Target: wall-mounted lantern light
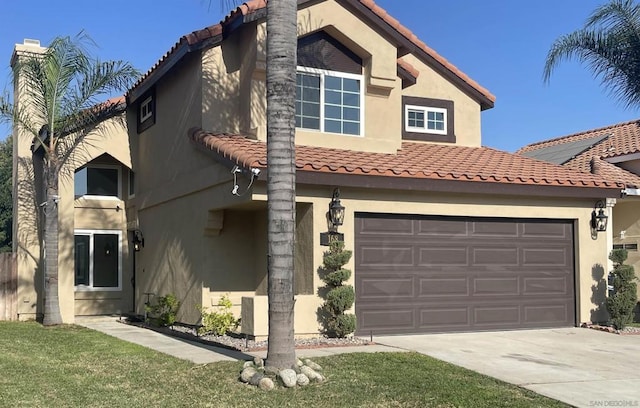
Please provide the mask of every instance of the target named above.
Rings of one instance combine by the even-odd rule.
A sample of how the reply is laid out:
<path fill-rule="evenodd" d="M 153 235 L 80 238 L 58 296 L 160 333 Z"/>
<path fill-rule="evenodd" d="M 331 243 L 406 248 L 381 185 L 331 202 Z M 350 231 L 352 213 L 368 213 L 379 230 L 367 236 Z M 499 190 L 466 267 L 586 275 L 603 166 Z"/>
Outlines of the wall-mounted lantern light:
<path fill-rule="evenodd" d="M 135 230 L 133 236 L 133 241 L 132 239 L 134 250 L 134 251 L 139 252 L 144 246 L 144 238 L 142 232 L 139 230 Z"/>
<path fill-rule="evenodd" d="M 338 232 L 338 227 L 343 225 L 345 214 L 345 207 L 340 202 L 340 190 L 336 187 L 333 192 L 332 198 L 329 204 L 329 208 L 327 215 L 328 232 L 320 233 L 320 243 L 324 246 L 328 246 L 335 241 L 344 241 L 344 234 Z"/>
<path fill-rule="evenodd" d="M 334 188 L 332 199 L 329 205 L 329 217 L 334 229 L 337 231 L 337 227 L 343 225 L 344 218 L 345 212 L 345 207 L 341 205 L 339 197 L 340 197 L 340 191 L 337 187 L 335 190 Z"/>
<path fill-rule="evenodd" d="M 605 205 L 603 201 L 597 201 L 595 207 L 596 208 L 592 211 L 591 220 L 591 225 L 592 231 L 599 232 L 603 232 L 607 230 L 608 218 L 604 211 Z"/>

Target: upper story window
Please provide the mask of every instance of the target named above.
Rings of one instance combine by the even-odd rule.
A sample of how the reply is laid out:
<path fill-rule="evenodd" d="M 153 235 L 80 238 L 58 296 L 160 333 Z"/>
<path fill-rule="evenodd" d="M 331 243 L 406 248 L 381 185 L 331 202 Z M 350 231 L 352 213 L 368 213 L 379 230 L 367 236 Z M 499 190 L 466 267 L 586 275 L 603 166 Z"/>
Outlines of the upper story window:
<path fill-rule="evenodd" d="M 410 105 L 405 105 L 405 127 L 407 131 L 423 133 L 447 134 L 447 110 L 440 108 L 426 107 Z"/>
<path fill-rule="evenodd" d="M 364 81 L 362 73 L 362 59 L 357 55 L 324 31 L 319 31 L 298 39 L 298 68 L 296 86 L 296 127 L 302 129 L 316 130 L 322 132 L 359 136 L 364 134 Z"/>
<path fill-rule="evenodd" d="M 112 165 L 89 164 L 75 172 L 74 179 L 74 195 L 77 197 L 82 196 L 86 196 L 94 198 L 119 198 L 121 189 L 120 184 L 121 177 L 120 174 L 120 167 Z"/>
<path fill-rule="evenodd" d="M 143 97 L 138 105 L 137 120 L 137 128 L 138 134 L 145 130 L 151 126 L 155 123 L 155 117 L 156 109 L 155 98 L 155 94 L 156 93 L 152 92 Z"/>
<path fill-rule="evenodd" d="M 341 72 L 323 71 L 299 67 L 296 80 L 296 127 L 306 129 L 318 130 L 322 132 L 356 135 L 362 135 L 362 122 L 363 108 L 362 103 L 363 81 L 361 76 Z"/>
<path fill-rule="evenodd" d="M 402 135 L 404 140 L 413 140 L 443 142 L 450 142 L 454 143 L 456 139 L 454 131 L 454 106 L 453 101 L 425 98 L 403 96 L 403 130 Z"/>

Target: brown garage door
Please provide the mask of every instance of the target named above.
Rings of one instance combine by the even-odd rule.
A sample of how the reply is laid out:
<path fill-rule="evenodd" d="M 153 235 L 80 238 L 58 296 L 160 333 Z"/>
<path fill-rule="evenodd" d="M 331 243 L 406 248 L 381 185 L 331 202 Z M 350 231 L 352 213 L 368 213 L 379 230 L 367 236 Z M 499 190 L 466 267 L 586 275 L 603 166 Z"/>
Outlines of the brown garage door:
<path fill-rule="evenodd" d="M 575 320 L 573 227 L 570 221 L 530 220 L 358 214 L 356 218 L 355 245 L 355 269 L 357 333 L 361 335 L 486 330 L 574 326 Z"/>

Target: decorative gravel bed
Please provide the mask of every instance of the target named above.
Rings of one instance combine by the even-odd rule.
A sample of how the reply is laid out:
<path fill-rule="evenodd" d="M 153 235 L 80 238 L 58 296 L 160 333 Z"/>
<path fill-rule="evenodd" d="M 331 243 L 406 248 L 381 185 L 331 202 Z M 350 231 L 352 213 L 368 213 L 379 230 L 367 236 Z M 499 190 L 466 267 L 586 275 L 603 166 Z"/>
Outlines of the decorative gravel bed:
<path fill-rule="evenodd" d="M 239 334 L 235 334 L 219 336 L 211 334 L 198 335 L 197 328 L 191 325 L 179 324 L 169 327 L 159 328 L 138 322 L 126 321 L 124 323 L 146 328 L 185 339 L 240 351 L 258 351 L 267 349 L 268 340 L 257 341 L 247 338 Z M 354 336 L 342 339 L 336 338 L 330 338 L 320 335 L 319 336 L 310 338 L 295 338 L 295 347 L 298 349 L 303 349 L 329 347 L 343 347 L 368 345 L 374 343 L 368 340 Z"/>
<path fill-rule="evenodd" d="M 603 331 L 615 334 L 624 335 L 640 335 L 640 327 L 627 326 L 622 330 L 617 330 L 613 327 L 604 325 L 592 324 L 588 324 L 586 323 L 581 326 L 587 328 L 596 330 Z"/>

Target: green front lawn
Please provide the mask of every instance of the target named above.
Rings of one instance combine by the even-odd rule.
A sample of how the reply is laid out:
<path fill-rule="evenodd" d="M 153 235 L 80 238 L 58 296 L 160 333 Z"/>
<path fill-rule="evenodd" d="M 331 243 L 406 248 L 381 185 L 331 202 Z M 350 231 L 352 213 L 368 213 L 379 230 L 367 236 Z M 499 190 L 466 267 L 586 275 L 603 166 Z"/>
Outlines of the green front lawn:
<path fill-rule="evenodd" d="M 196 365 L 86 329 L 74 326 L 45 328 L 35 323 L 0 323 L 0 407 L 143 407 L 343 407 L 557 407 L 565 405 L 530 392 L 440 361 L 414 353 L 348 354 L 314 359 L 325 368 L 327 383 L 297 389 L 282 389 L 266 392 L 237 382 L 242 362 L 224 362 L 206 365 Z"/>

